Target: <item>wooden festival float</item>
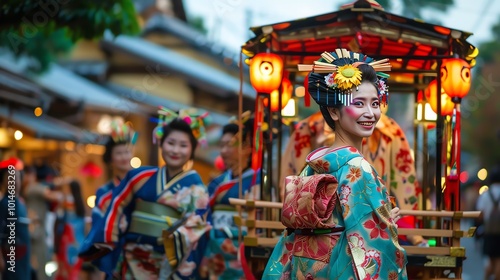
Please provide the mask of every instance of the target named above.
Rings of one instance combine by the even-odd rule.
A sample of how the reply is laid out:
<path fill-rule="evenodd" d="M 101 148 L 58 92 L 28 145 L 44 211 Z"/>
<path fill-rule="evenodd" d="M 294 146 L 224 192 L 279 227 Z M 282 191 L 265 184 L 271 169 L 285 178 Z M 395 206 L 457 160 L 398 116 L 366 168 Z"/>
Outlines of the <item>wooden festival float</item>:
<path fill-rule="evenodd" d="M 470 33 L 399 16 L 387 12 L 375 1 L 360 0 L 344 6 L 338 11 L 312 17 L 251 28 L 255 36 L 243 45 L 242 54 L 248 57 L 246 61 L 250 66 L 250 79 L 257 92 L 255 111 L 256 118 L 255 134 L 257 146 L 253 155 L 254 168 L 262 167 L 265 176 L 261 186 L 262 201 L 234 199 L 230 202 L 238 206 L 240 215 L 235 217 L 235 223 L 247 229 L 247 235 L 242 238 L 245 249 L 244 255 L 252 272 L 257 274 L 262 271 L 284 227 L 280 221 L 280 210 L 282 206 L 276 186 L 280 174 L 273 173 L 273 155 L 277 155 L 275 162 L 279 165 L 281 152 L 281 110 L 271 110 L 271 104 L 268 100 L 277 97 L 280 109 L 284 103 L 280 94 L 270 94 L 274 89 L 285 93 L 285 80 L 290 80 L 292 84 L 300 85 L 308 73 L 297 71 L 297 64 L 311 64 L 324 52 L 340 48 L 363 53 L 376 59 L 389 58 L 392 65 L 389 82 L 391 94 L 412 94 L 415 98 L 415 118 L 415 150 L 422 146 L 422 159 L 416 168 L 421 170 L 422 202 L 421 209 L 428 209 L 425 204 L 427 200 L 426 189 L 436 186 L 434 210 L 404 210 L 402 215 L 414 215 L 419 222 L 416 229 L 399 229 L 400 234 L 421 235 L 428 239 L 436 240 L 436 245 L 431 247 L 405 246 L 409 259 L 408 270 L 413 279 L 461 279 L 462 262 L 466 259 L 465 249 L 460 244 L 460 239 L 474 236 L 475 228 L 460 230 L 461 219 L 478 217 L 480 212 L 468 212 L 460 211 L 460 125 L 460 100 L 468 93 L 470 86 L 470 69 L 474 64 L 479 50 L 466 41 Z M 428 102 L 436 109 L 436 120 L 425 120 L 426 101 L 420 98 L 424 90 L 430 95 Z M 263 123 L 273 124 L 274 119 L 278 119 L 277 139 L 270 136 L 263 140 Z M 435 145 L 434 170 L 429 169 L 428 145 Z M 452 102 L 450 111 L 444 107 L 444 98 L 437 94 L 443 89 Z M 428 143 L 427 133 L 431 126 L 436 130 L 436 143 Z M 305 103 L 310 102 L 306 92 Z M 273 142 L 278 148 L 273 152 Z M 423 143 L 417 143 L 418 139 L 423 139 Z"/>

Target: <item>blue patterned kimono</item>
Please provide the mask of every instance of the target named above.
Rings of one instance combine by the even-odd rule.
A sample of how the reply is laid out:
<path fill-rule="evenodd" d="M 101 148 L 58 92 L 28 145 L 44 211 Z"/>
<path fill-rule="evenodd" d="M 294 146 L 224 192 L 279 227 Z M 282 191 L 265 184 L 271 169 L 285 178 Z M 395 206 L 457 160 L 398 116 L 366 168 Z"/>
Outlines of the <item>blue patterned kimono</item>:
<path fill-rule="evenodd" d="M 97 225 L 100 221 L 106 212 L 110 202 L 112 198 L 113 189 L 119 186 L 120 182 L 119 178 L 115 177 L 115 178 L 99 188 L 96 192 L 95 206 L 92 210 L 92 225 Z"/>
<path fill-rule="evenodd" d="M 176 273 L 172 275 L 172 279 L 197 279 L 197 265 L 201 260 L 201 256 L 196 259 L 194 252 L 198 239 L 211 228 L 203 221 L 202 216 L 206 211 L 208 200 L 208 195 L 205 187 L 198 173 L 193 170 L 183 172 L 170 179 L 166 178 L 166 167 L 161 168 L 153 167 L 142 167 L 130 171 L 117 187 L 113 189 L 112 197 L 106 213 L 92 235 L 88 237 L 81 251 L 83 254 L 92 249 L 92 244 L 108 244 L 116 251 L 120 251 L 118 260 L 113 259 L 113 263 L 104 271 L 115 278 L 128 279 L 158 279 L 160 273 L 164 272 L 165 265 L 172 265 L 169 252 L 165 251 L 162 234 L 165 225 L 169 227 L 174 226 L 183 221 L 182 225 L 173 231 L 170 239 L 172 243 L 171 249 L 175 262 L 172 268 Z M 123 216 L 127 222 L 126 229 L 120 224 Z"/>
<path fill-rule="evenodd" d="M 234 223 L 233 216 L 237 214 L 236 209 L 229 202 L 229 198 L 239 198 L 239 177 L 232 178 L 231 171 L 227 171 L 222 174 L 211 181 L 208 186 L 210 198 L 210 209 L 208 219 L 213 227 L 210 233 L 210 237 L 201 270 L 206 275 L 210 275 L 211 279 L 225 279 L 232 280 L 241 279 L 243 275 L 241 263 L 237 260 L 238 242 L 238 228 Z M 244 197 L 251 198 L 253 192 L 257 191 L 254 186 L 258 188 L 260 184 L 260 169 L 256 172 L 252 169 L 248 169 L 242 173 L 242 193 Z"/>
<path fill-rule="evenodd" d="M 113 179 L 99 188 L 96 193 L 95 205 L 92 210 L 92 227 L 89 233 L 89 239 L 92 239 L 92 237 L 96 232 L 102 222 L 102 220 L 107 211 L 108 206 L 112 199 L 113 189 L 120 185 L 120 181 L 118 178 L 113 178 Z M 91 262 L 102 271 L 106 271 L 110 267 L 114 267 L 118 260 L 120 256 L 121 250 L 115 250 L 110 253 L 96 260 Z M 124 218 L 121 222 L 126 222 Z"/>
<path fill-rule="evenodd" d="M 330 215 L 319 222 L 329 221 L 333 227 L 344 228 L 341 232 L 325 234 L 303 235 L 295 232 L 285 233 L 276 246 L 267 265 L 262 279 L 377 279 L 384 280 L 407 279 L 406 270 L 406 252 L 398 243 L 396 227 L 390 216 L 391 205 L 388 200 L 387 189 L 381 182 L 376 172 L 354 147 L 343 147 L 331 150 L 328 146 L 312 151 L 306 158 L 307 165 L 299 176 L 287 181 L 286 187 L 287 191 L 293 190 L 304 177 L 316 174 L 328 174 L 338 182 L 333 192 L 336 197 L 335 207 L 331 209 Z M 323 189 L 309 196 L 306 188 L 298 190 L 294 201 L 285 205 L 296 204 L 298 211 L 309 211 L 307 207 L 301 207 L 304 198 L 311 197 L 316 199 L 313 206 L 317 207 L 332 197 Z M 282 215 L 283 224 L 300 223 L 301 215 Z"/>

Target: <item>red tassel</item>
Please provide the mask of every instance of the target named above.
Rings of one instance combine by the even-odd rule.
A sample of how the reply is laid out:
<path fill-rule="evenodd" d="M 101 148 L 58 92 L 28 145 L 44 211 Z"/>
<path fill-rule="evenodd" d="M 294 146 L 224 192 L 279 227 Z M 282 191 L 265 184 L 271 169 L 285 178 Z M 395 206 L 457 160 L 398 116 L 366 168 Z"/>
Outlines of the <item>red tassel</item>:
<path fill-rule="evenodd" d="M 256 143 L 252 152 L 252 169 L 256 172 L 262 165 L 262 149 L 263 141 L 262 126 L 264 115 L 264 111 L 262 98 L 260 94 L 257 95 L 255 106 L 254 134 L 255 139 Z"/>
<path fill-rule="evenodd" d="M 245 252 L 244 244 L 242 242 L 238 249 L 238 253 L 241 261 L 243 271 L 246 279 L 249 280 L 255 280 L 255 278 L 248 264 L 246 259 Z"/>

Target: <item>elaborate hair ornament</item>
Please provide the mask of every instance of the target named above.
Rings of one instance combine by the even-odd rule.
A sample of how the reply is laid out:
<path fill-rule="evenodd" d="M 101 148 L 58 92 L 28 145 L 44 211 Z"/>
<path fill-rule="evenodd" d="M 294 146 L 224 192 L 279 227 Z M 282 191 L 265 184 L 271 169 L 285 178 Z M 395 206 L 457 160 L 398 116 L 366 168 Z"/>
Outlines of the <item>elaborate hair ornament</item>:
<path fill-rule="evenodd" d="M 234 116 L 233 116 L 229 119 L 229 123 L 234 123 L 232 124 L 242 125 L 246 123 L 251 117 L 252 115 L 251 111 L 248 110 L 248 111 L 243 112 L 241 116 L 241 124 L 240 124 L 239 119 L 238 117 Z"/>
<path fill-rule="evenodd" d="M 352 89 L 360 85 L 362 80 L 362 73 L 357 66 L 363 64 L 367 64 L 373 67 L 379 78 L 375 85 L 379 94 L 379 98 L 382 103 L 387 104 L 388 100 L 388 88 L 385 82 L 389 76 L 381 71 L 391 71 L 391 65 L 388 58 L 377 61 L 363 54 L 351 52 L 345 49 L 336 49 L 333 53 L 325 52 L 321 54 L 321 58 L 317 61 L 314 61 L 312 65 L 302 64 L 298 64 L 298 71 L 310 71 L 309 83 L 317 84 L 316 100 L 320 100 L 320 94 L 326 94 L 326 100 L 321 102 L 326 106 L 341 103 L 346 106 L 350 105 L 352 98 Z M 329 101 L 329 94 L 333 95 Z M 326 75 L 317 75 L 329 73 Z"/>
<path fill-rule="evenodd" d="M 208 120 L 208 112 L 201 112 L 194 108 L 182 109 L 177 113 L 167 108 L 160 106 L 158 111 L 159 117 L 157 121 L 158 125 L 156 127 L 153 131 L 153 143 L 156 144 L 156 140 L 163 138 L 163 127 L 168 124 L 175 119 L 181 119 L 187 123 L 190 126 L 194 136 L 203 147 L 207 145 L 206 131 L 206 127 Z"/>
<path fill-rule="evenodd" d="M 251 117 L 252 119 L 252 112 L 248 110 L 248 111 L 243 112 L 241 115 L 241 124 L 240 122 L 240 118 L 239 118 L 236 116 L 232 116 L 229 120 L 229 124 L 234 124 L 238 125 L 239 128 L 238 131 L 233 137 L 230 144 L 233 145 L 238 145 L 239 143 L 238 141 L 239 137 L 239 133 L 245 129 L 244 127 L 247 122 Z"/>
<path fill-rule="evenodd" d="M 131 125 L 124 123 L 120 121 L 112 121 L 111 124 L 111 128 L 110 135 L 112 139 L 115 143 L 124 142 L 129 143 L 133 145 L 137 142 L 138 134 L 136 131 L 135 132 L 131 126 Z"/>

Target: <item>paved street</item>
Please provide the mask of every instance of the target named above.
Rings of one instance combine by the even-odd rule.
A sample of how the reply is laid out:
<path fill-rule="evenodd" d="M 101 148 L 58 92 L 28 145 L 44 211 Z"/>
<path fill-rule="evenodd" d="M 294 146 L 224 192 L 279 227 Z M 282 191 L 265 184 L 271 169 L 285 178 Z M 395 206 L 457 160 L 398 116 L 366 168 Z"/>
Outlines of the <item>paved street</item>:
<path fill-rule="evenodd" d="M 462 276 L 463 280 L 482 280 L 484 276 L 484 262 L 481 251 L 482 251 L 482 245 L 480 242 L 476 242 L 476 238 L 463 238 L 461 243 L 466 249 L 466 253 L 467 259 L 464 263 Z M 468 229 L 472 224 L 473 220 L 469 219 L 463 219 L 462 222 L 462 230 Z"/>

